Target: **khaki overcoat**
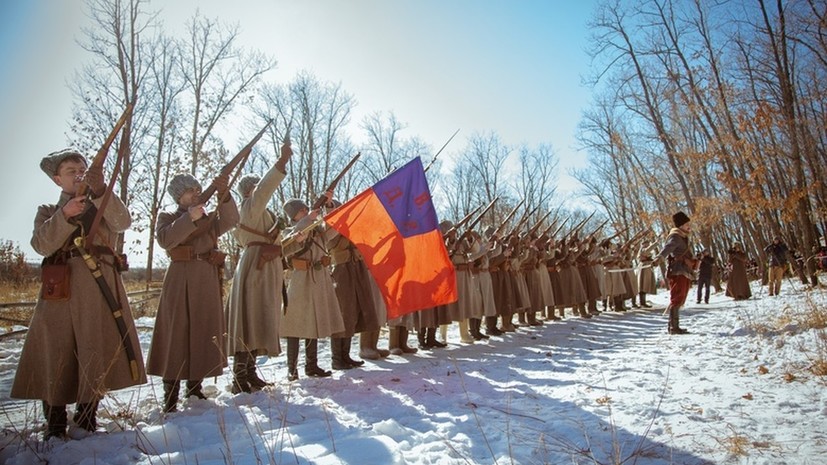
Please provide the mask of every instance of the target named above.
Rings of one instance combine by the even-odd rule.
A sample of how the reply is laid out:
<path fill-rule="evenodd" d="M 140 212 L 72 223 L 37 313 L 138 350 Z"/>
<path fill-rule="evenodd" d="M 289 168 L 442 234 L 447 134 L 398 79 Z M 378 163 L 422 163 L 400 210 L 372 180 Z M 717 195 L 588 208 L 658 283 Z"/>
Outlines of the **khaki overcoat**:
<path fill-rule="evenodd" d="M 150 374 L 173 380 L 200 380 L 207 377 L 221 375 L 227 364 L 222 289 L 222 275 L 223 269 L 202 259 L 171 262 L 165 276 L 146 368 Z M 168 251 L 180 245 L 186 240 L 188 245 L 192 246 L 194 254 L 205 254 L 216 248 L 216 238 L 228 231 L 238 223 L 239 216 L 236 204 L 230 195 L 218 208 L 218 216 L 212 233 L 205 233 L 187 241 L 189 234 L 194 232 L 200 223 L 194 223 L 185 208 L 159 214 L 156 230 L 156 236 L 159 246 Z M 204 216 L 199 222 L 209 220 Z"/>
<path fill-rule="evenodd" d="M 101 254 L 100 259 L 102 273 L 110 289 L 121 304 L 123 317 L 138 366 L 139 380 L 133 380 L 122 339 L 111 311 L 98 285 L 81 257 L 77 256 L 68 259 L 70 274 L 70 298 L 64 301 L 38 300 L 21 354 L 10 396 L 14 398 L 39 399 L 54 406 L 78 402 L 90 402 L 102 398 L 106 391 L 146 383 L 143 359 L 134 323 L 120 275 L 113 267 L 113 255 Z M 31 244 L 34 250 L 45 257 L 56 254 L 79 227 L 67 221 L 61 209 L 72 197 L 62 193 L 56 205 L 40 205 L 36 216 Z M 101 236 L 110 244 L 116 243 L 117 234 L 130 226 L 131 220 L 128 210 L 117 196 L 109 198 L 100 227 L 100 234 L 92 240 L 92 245 L 104 246 Z M 97 199 L 92 202 L 98 207 L 102 199 Z"/>
<path fill-rule="evenodd" d="M 327 257 L 326 244 L 337 232 L 331 228 L 324 228 L 320 226 L 311 230 L 308 237 L 304 243 L 294 242 L 286 247 L 284 252 L 288 260 L 301 260 L 311 264 L 305 269 L 292 269 L 289 274 L 288 289 L 288 301 L 280 326 L 280 336 L 313 339 L 325 338 L 337 333 L 342 333 L 345 328 L 329 267 L 320 263 L 323 257 Z M 308 223 L 304 221 L 301 221 L 286 231 L 287 235 L 303 230 Z"/>
<path fill-rule="evenodd" d="M 228 339 L 227 350 L 228 355 L 247 350 L 255 355 L 276 356 L 281 353 L 279 332 L 282 310 L 282 294 L 284 271 L 281 257 L 262 262 L 262 268 L 258 268 L 263 243 L 280 245 L 282 235 L 277 230 L 266 236 L 262 236 L 250 230 L 267 234 L 277 222 L 277 216 L 267 206 L 277 188 L 286 175 L 274 165 L 261 179 L 248 197 L 243 200 L 239 209 L 239 224 L 246 228 L 236 227 L 232 232 L 233 237 L 243 249 L 234 274 L 225 309 Z"/>

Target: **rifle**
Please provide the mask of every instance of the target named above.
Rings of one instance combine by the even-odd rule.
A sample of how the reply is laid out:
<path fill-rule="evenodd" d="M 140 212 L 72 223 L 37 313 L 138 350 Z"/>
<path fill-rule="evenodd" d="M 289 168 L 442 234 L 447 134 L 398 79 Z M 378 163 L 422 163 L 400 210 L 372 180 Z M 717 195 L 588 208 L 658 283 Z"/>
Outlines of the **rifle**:
<path fill-rule="evenodd" d="M 324 192 L 332 192 L 344 176 L 352 167 L 361 156 L 361 152 L 358 152 L 329 184 Z M 320 208 L 324 206 L 328 201 L 327 197 L 323 194 L 312 204 L 311 210 L 315 210 Z"/>
<path fill-rule="evenodd" d="M 601 244 L 610 242 L 610 241 L 624 233 L 629 229 L 629 227 L 625 227 L 616 231 L 616 232 L 607 238 L 602 240 Z"/>
<path fill-rule="evenodd" d="M 508 222 L 522 205 L 525 201 L 524 197 L 509 213 L 503 220 L 497 228 L 492 235 L 492 237 L 498 237 L 502 230 Z"/>
<path fill-rule="evenodd" d="M 235 171 L 233 178 L 228 184 L 228 190 L 222 194 L 217 204 L 219 206 L 224 202 L 229 194 L 230 188 L 240 174 L 243 167 L 251 153 L 253 147 L 264 134 L 268 127 L 272 124 L 272 120 L 268 120 L 267 124 L 260 130 L 248 144 L 222 168 L 218 176 L 215 177 L 206 190 L 203 190 L 199 196 L 195 204 L 206 204 L 210 200 L 217 190 L 217 180 L 223 176 L 228 176 Z M 216 209 L 207 215 L 207 221 L 201 222 L 198 226 L 182 243 L 186 244 L 194 238 L 201 235 L 213 227 L 218 211 L 218 206 Z"/>
<path fill-rule="evenodd" d="M 110 147 L 118 133 L 131 115 L 133 110 L 133 103 L 127 103 L 126 107 L 110 132 L 106 138 L 90 164 L 87 171 L 91 171 L 93 167 L 102 169 L 108 154 Z M 88 195 L 89 186 L 84 179 L 78 186 L 76 195 Z"/>
<path fill-rule="evenodd" d="M 282 248 L 294 242 L 299 235 L 306 233 L 324 222 L 324 217 L 320 214 L 313 222 L 300 231 L 291 233 L 290 235 L 282 239 Z M 358 152 L 341 171 L 329 184 L 327 188 L 324 192 L 333 191 L 343 177 L 352 167 L 362 154 Z M 323 194 L 316 200 L 310 210 L 316 210 L 324 206 L 328 200 L 325 194 Z"/>
<path fill-rule="evenodd" d="M 203 190 L 198 199 L 197 204 L 206 204 L 217 190 L 216 180 L 223 176 L 227 176 L 236 171 L 233 181 L 239 174 L 251 152 L 253 147 L 260 139 L 264 134 L 268 127 L 272 124 L 272 120 L 268 120 L 267 124 L 261 129 L 247 145 L 240 150 L 238 154 L 231 159 L 221 170 L 219 174 L 204 191 Z M 225 200 L 225 196 L 229 194 L 229 190 L 220 198 L 219 205 Z"/>
<path fill-rule="evenodd" d="M 539 207 L 536 207 L 532 210 L 524 214 L 514 228 L 512 228 L 512 229 L 507 236 L 510 236 L 519 230 L 528 219 L 532 215 L 536 212 Z"/>
<path fill-rule="evenodd" d="M 609 220 L 607 219 L 596 228 L 587 236 L 586 235 L 586 240 L 590 240 L 592 238 L 607 224 Z"/>
<path fill-rule="evenodd" d="M 576 238 L 578 233 L 579 233 L 580 228 L 582 227 L 594 216 L 595 212 L 594 212 L 590 215 L 573 227 L 565 237 L 567 238 L 570 237 Z"/>
<path fill-rule="evenodd" d="M 551 215 L 552 211 L 550 209 L 535 225 L 528 230 L 527 235 L 529 237 L 537 231 L 542 223 Z"/>
<path fill-rule="evenodd" d="M 550 235 L 547 237 L 552 238 L 563 228 L 563 227 L 568 220 L 568 217 L 567 219 L 563 221 L 560 225 L 556 227 L 555 231 Z M 551 229 L 551 228 L 555 226 L 555 223 L 553 223 L 547 228 L 546 228 L 540 236 L 542 237 L 548 234 Z"/>
<path fill-rule="evenodd" d="M 437 158 L 444 149 L 458 133 L 460 129 L 458 128 L 455 132 L 445 143 L 440 149 L 433 157 L 427 166 L 427 167 L 424 168 L 424 172 L 427 172 L 429 168 L 433 165 Z"/>
<path fill-rule="evenodd" d="M 456 242 L 458 244 L 468 235 L 484 216 L 494 205 L 498 199 L 498 197 L 495 197 L 482 212 L 478 214 L 476 218 L 468 225 L 466 229 Z"/>
<path fill-rule="evenodd" d="M 476 214 L 482 209 L 482 204 L 470 212 L 458 222 L 448 229 L 443 236 L 446 237 L 452 233 L 458 230 L 458 228 L 464 225 Z"/>

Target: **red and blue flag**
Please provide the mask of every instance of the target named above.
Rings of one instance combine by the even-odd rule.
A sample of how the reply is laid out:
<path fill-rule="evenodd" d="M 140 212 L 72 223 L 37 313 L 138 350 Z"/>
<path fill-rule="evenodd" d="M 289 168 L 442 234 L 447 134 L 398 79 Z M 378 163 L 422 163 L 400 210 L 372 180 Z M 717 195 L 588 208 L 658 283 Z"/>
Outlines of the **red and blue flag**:
<path fill-rule="evenodd" d="M 450 260 L 438 227 L 438 222 L 421 159 L 417 157 L 324 217 L 325 221 L 354 244 L 364 257 L 367 266 L 377 283 L 387 306 L 388 320 L 411 312 L 457 301 L 455 270 Z"/>

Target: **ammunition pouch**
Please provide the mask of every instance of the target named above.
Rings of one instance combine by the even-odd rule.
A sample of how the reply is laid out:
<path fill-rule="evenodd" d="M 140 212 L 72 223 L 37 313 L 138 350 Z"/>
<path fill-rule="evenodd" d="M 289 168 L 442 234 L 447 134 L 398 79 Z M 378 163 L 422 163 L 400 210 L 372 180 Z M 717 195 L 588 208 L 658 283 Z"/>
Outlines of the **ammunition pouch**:
<path fill-rule="evenodd" d="M 256 264 L 256 269 L 261 270 L 269 262 L 279 259 L 282 255 L 282 249 L 281 245 L 262 242 L 252 242 L 247 245 L 249 246 L 256 246 L 259 248 L 258 257 Z"/>
<path fill-rule="evenodd" d="M 64 301 L 70 299 L 70 268 L 66 260 L 66 254 L 59 253 L 43 260 L 41 267 L 41 290 L 40 295 L 41 299 L 49 301 Z"/>

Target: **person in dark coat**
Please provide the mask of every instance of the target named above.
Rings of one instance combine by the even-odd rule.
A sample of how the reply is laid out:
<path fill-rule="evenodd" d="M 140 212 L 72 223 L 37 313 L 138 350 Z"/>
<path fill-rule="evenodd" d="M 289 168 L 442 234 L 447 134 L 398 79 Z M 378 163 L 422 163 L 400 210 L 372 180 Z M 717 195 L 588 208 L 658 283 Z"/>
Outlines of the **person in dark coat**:
<path fill-rule="evenodd" d="M 691 281 L 694 277 L 694 270 L 698 262 L 692 255 L 689 240 L 689 235 L 691 231 L 690 219 L 684 212 L 680 211 L 671 216 L 675 227 L 670 230 L 663 248 L 658 255 L 661 258 L 668 258 L 667 276 L 670 292 L 670 301 L 666 311 L 669 313 L 668 332 L 671 335 L 687 334 L 689 332 L 679 326 L 679 309 L 684 305 Z"/>
<path fill-rule="evenodd" d="M 787 246 L 780 237 L 776 237 L 773 242 L 765 247 L 764 250 L 768 255 L 769 267 L 769 280 L 768 284 L 770 297 L 779 294 L 784 274 L 789 265 L 789 250 Z"/>
<path fill-rule="evenodd" d="M 727 297 L 732 297 L 736 300 L 745 300 L 752 296 L 747 275 L 747 266 L 749 260 L 740 243 L 734 243 L 728 252 L 728 263 L 730 267 L 730 272 L 727 280 L 726 293 Z"/>
<path fill-rule="evenodd" d="M 703 296 L 704 303 L 709 303 L 710 286 L 712 281 L 714 264 L 715 260 L 710 254 L 709 249 L 704 249 L 700 258 L 697 285 L 697 296 L 696 303 L 700 304 Z"/>

